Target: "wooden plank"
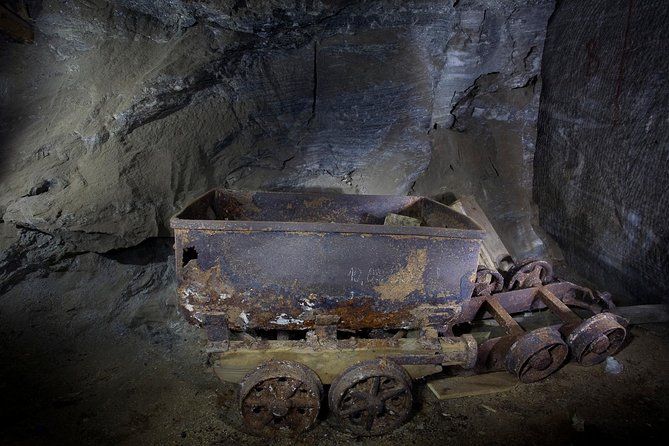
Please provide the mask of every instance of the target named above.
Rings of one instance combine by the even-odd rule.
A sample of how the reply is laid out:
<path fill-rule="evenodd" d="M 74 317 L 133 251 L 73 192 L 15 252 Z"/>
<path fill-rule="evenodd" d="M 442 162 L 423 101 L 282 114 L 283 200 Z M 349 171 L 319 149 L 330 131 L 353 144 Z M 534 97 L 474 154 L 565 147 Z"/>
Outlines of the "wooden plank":
<path fill-rule="evenodd" d="M 435 379 L 428 382 L 428 387 L 438 399 L 443 400 L 459 398 L 471 396 L 493 394 L 508 391 L 513 389 L 519 385 L 524 385 L 513 375 L 505 371 L 494 372 L 468 376 L 458 376 L 445 378 Z M 574 370 L 583 369 L 583 367 L 574 362 L 569 362 L 562 367 L 562 370 Z"/>
<path fill-rule="evenodd" d="M 513 389 L 519 382 L 517 378 L 505 371 L 461 377 L 451 377 L 432 380 L 428 382 L 427 386 L 439 400 L 443 400 L 459 398 L 470 396 L 491 394 L 503 392 Z"/>
<path fill-rule="evenodd" d="M 449 207 L 471 218 L 485 230 L 486 234 L 483 240 L 480 258 L 480 263 L 490 269 L 496 270 L 501 268 L 504 269 L 503 261 L 510 258 L 510 255 L 493 226 L 473 196 L 465 196 L 460 198 Z"/>
<path fill-rule="evenodd" d="M 467 357 L 467 348 L 465 342 L 441 343 L 437 349 L 425 348 L 417 338 L 397 339 L 395 345 L 383 345 L 381 340 L 371 340 L 361 339 L 349 347 L 310 345 L 303 341 L 267 341 L 260 348 L 250 348 L 246 343 L 239 341 L 230 341 L 230 351 L 218 354 L 213 366 L 215 372 L 223 381 L 236 383 L 240 381 L 246 373 L 258 365 L 270 359 L 296 361 L 310 367 L 319 377 L 324 384 L 328 384 L 346 369 L 357 362 L 381 357 L 424 356 L 432 358 L 437 354 L 444 354 L 450 358 Z M 443 371 L 441 365 L 402 365 L 412 378 L 416 379 Z"/>

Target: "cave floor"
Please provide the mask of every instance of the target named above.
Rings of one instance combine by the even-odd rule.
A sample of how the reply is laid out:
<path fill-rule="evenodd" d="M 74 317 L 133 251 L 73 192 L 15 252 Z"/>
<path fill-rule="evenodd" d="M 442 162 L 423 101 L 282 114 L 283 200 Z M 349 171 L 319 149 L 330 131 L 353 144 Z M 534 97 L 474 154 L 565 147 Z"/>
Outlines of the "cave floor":
<path fill-rule="evenodd" d="M 215 445 L 236 444 L 265 445 L 269 441 L 244 433 L 236 409 L 235 385 L 220 383 L 206 363 L 201 332 L 183 321 L 176 310 L 171 264 L 162 260 L 130 263 L 86 253 L 49 272 L 35 273 L 0 296 L 0 338 L 1 444 L 70 444 Z M 353 437 L 334 429 L 327 418 L 297 440 L 276 440 L 276 444 L 498 444 L 549 445 L 644 441 L 656 445 L 669 433 L 669 380 L 669 323 L 632 327 L 633 340 L 617 357 L 625 369 L 619 376 L 605 373 L 604 366 L 564 368 L 543 382 L 519 386 L 505 393 L 443 401 L 437 400 L 423 383 L 418 386 L 419 401 L 409 422 L 391 434 L 371 439 Z"/>

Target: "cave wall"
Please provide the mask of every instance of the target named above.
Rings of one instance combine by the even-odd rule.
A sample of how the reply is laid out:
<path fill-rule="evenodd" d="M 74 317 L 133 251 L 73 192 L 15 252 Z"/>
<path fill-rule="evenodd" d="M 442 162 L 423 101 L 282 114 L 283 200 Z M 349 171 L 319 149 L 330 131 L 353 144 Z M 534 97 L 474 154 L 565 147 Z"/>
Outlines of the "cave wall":
<path fill-rule="evenodd" d="M 562 0 L 549 23 L 542 68 L 543 85 L 539 118 L 534 183 L 541 224 L 559 243 L 569 264 L 600 287 L 615 293 L 620 301 L 630 303 L 668 302 L 669 286 L 663 276 L 669 269 L 669 226 L 666 219 L 669 202 L 669 98 L 667 94 L 669 78 L 669 9 L 664 0 L 632 1 L 595 0 L 591 1 Z"/>
<path fill-rule="evenodd" d="M 553 9 L 553 0 L 526 0 L 306 2 L 270 0 L 255 2 L 124 0 L 45 0 L 35 22 L 36 36 L 34 45 L 0 42 L 0 145 L 0 214 L 4 223 L 39 232 L 25 240 L 46 239 L 53 252 L 103 251 L 130 246 L 154 236 L 169 235 L 168 220 L 187 201 L 216 185 L 242 189 L 316 188 L 346 193 L 431 194 L 457 189 L 459 182 L 439 179 L 450 164 L 457 167 L 459 181 L 477 174 L 474 160 L 492 158 L 486 166 L 487 187 L 465 186 L 454 192 L 477 193 L 487 205 L 496 202 L 494 193 L 519 178 L 526 186 L 530 173 L 540 83 L 538 79 L 546 22 Z M 514 173 L 500 183 L 494 163 L 513 147 Z M 526 213 L 529 200 L 522 199 L 514 212 L 506 210 L 509 222 Z M 464 163 L 458 164 L 453 142 L 463 138 Z"/>

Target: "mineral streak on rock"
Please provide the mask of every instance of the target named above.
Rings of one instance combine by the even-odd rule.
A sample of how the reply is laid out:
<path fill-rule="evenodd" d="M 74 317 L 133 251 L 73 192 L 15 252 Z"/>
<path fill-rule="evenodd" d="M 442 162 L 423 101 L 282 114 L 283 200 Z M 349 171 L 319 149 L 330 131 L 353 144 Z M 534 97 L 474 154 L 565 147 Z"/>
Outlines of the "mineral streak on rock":
<path fill-rule="evenodd" d="M 548 29 L 547 50 L 543 65 L 545 85 L 540 109 L 534 193 L 539 206 L 541 224 L 560 244 L 570 265 L 601 288 L 613 292 L 617 303 L 644 303 L 668 301 L 669 283 L 665 278 L 669 267 L 669 228 L 667 221 L 669 170 L 669 129 L 666 111 L 669 107 L 669 98 L 667 94 L 669 33 L 669 9 L 663 0 L 609 2 L 604 0 L 586 2 L 566 1 L 560 3 Z"/>

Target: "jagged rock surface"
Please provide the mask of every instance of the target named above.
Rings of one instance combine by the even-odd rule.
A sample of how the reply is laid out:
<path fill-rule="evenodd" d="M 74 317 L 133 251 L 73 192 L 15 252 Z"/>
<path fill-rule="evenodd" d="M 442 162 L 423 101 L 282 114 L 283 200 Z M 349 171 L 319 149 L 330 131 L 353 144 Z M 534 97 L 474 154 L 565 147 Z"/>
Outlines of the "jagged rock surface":
<path fill-rule="evenodd" d="M 667 114 L 669 99 L 667 95 L 669 32 L 669 9 L 663 0 L 639 2 L 611 2 L 603 0 L 583 2 L 569 0 L 560 3 L 549 27 L 543 68 L 544 80 L 537 144 L 535 196 L 539 206 L 541 223 L 560 244 L 570 265 L 601 287 L 615 293 L 619 302 L 635 303 L 668 302 L 669 286 L 663 276 L 669 271 L 669 229 L 666 210 L 669 205 L 669 136 Z"/>
<path fill-rule="evenodd" d="M 349 193 L 407 193 L 418 179 L 414 191 L 431 194 L 447 189 L 489 197 L 481 201 L 496 213 L 494 192 L 511 180 L 522 179 L 521 188 L 529 183 L 538 93 L 537 80 L 546 23 L 553 8 L 553 0 L 365 2 L 338 1 L 334 3 L 277 1 L 243 2 L 127 0 L 45 1 L 37 20 L 35 45 L 1 44 L 0 97 L 2 105 L 0 169 L 0 212 L 4 221 L 56 236 L 66 252 L 103 251 L 134 245 L 150 237 L 169 234 L 168 217 L 191 198 L 214 186 L 250 189 L 320 188 Z M 449 140 L 466 138 L 464 160 L 492 157 L 490 162 L 511 166 L 483 187 L 472 181 L 459 188 L 443 175 L 459 163 Z M 525 195 L 505 216 L 510 221 L 528 215 L 529 202 Z M 458 179 L 481 173 L 464 161 Z M 438 165 L 419 180 L 428 167 L 433 151 Z"/>

